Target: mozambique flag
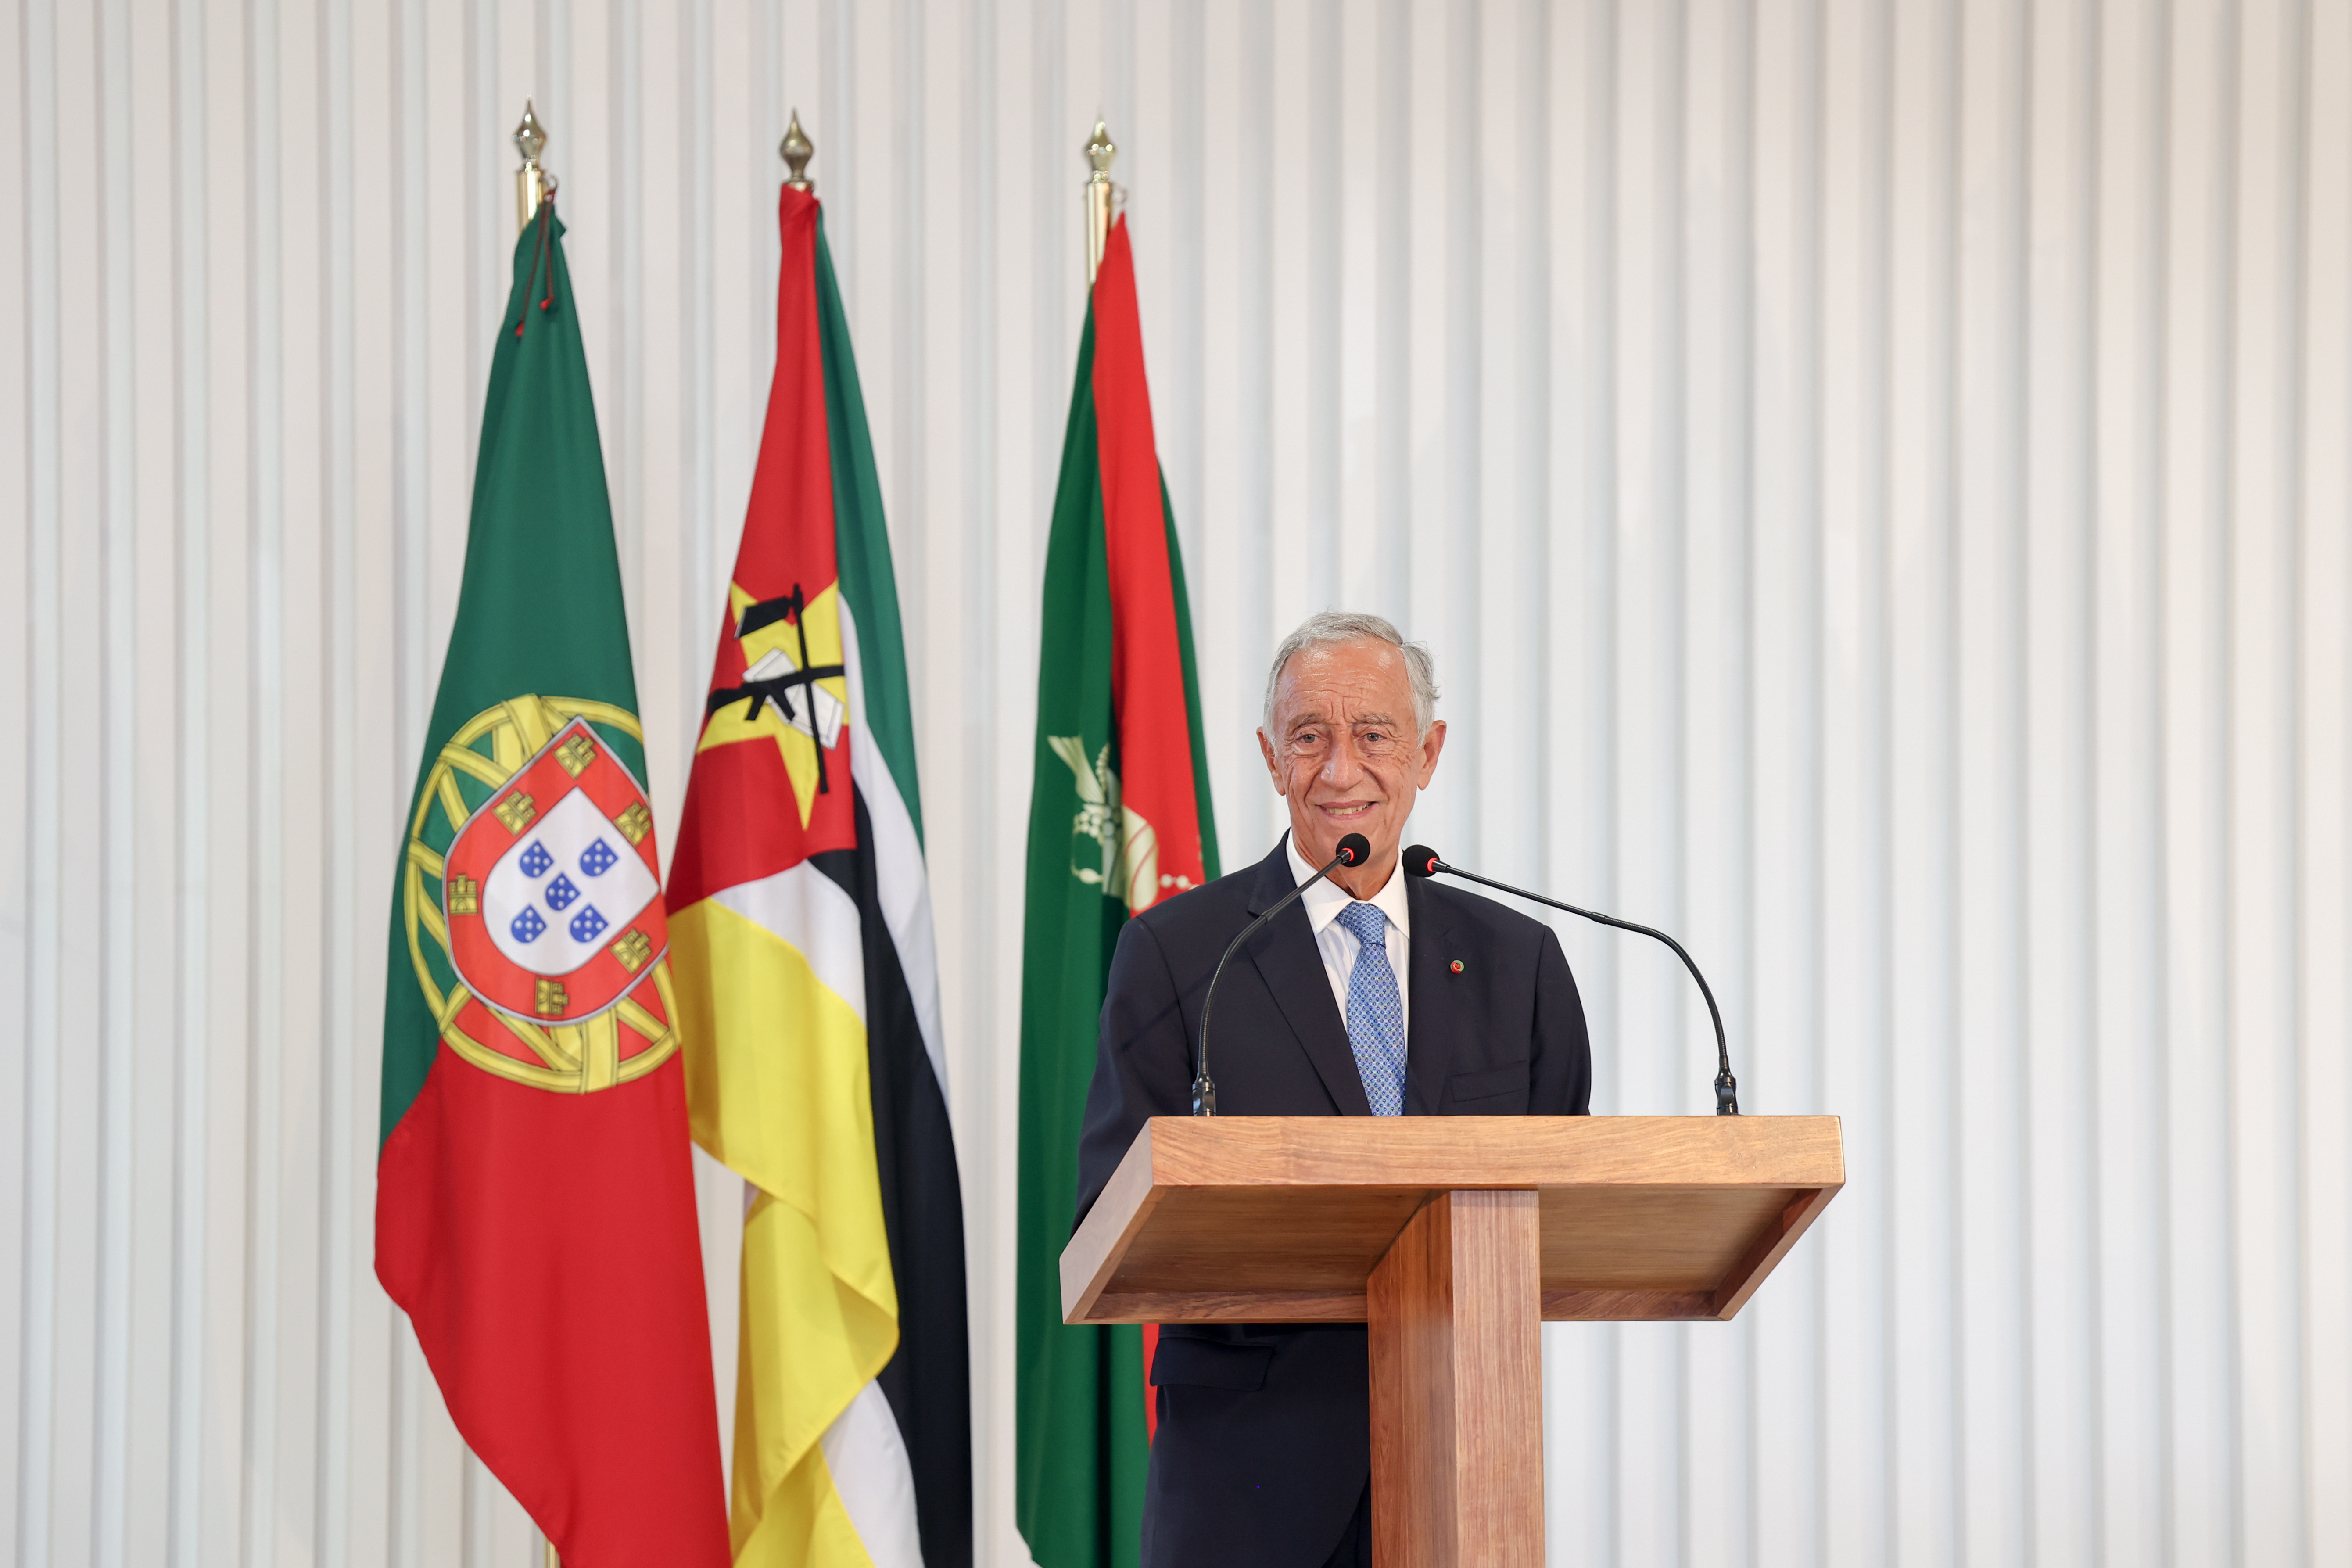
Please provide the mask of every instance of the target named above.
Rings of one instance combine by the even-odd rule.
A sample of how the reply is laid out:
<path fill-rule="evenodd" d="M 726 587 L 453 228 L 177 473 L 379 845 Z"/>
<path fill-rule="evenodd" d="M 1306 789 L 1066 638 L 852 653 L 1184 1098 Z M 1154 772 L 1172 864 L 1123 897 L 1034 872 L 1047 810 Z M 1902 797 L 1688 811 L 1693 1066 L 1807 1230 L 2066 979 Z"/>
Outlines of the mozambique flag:
<path fill-rule="evenodd" d="M 1108 237 L 1081 344 L 1045 565 L 1036 747 L 1028 851 L 1021 1058 L 1016 1328 L 1017 1521 L 1040 1568 L 1100 1568 L 1137 1563 L 1148 1436 L 1147 1329 L 1063 1325 L 1057 1263 L 1075 1214 L 1077 1148 L 1108 969 L 1120 926 L 1130 915 L 1218 875 L 1189 616 L 1178 541 L 1156 455 L 1129 238 L 1122 217 Z"/>
<path fill-rule="evenodd" d="M 728 1562 L 718 1431 L 667 931 L 613 529 L 577 313 L 551 205 L 520 238 L 486 398 L 463 586 L 406 827 L 391 919 L 375 1227 L 375 1271 L 410 1320 L 459 1432 L 574 1568 Z"/>
<path fill-rule="evenodd" d="M 731 1528 L 740 1564 L 962 1568 L 972 1556 L 967 1324 L 960 1184 L 945 1100 L 937 971 L 923 857 L 912 716 L 890 554 L 862 398 L 816 198 L 783 189 L 776 362 L 767 419 L 690 779 L 669 893 L 694 1137 L 751 1185 L 743 1244 Z"/>

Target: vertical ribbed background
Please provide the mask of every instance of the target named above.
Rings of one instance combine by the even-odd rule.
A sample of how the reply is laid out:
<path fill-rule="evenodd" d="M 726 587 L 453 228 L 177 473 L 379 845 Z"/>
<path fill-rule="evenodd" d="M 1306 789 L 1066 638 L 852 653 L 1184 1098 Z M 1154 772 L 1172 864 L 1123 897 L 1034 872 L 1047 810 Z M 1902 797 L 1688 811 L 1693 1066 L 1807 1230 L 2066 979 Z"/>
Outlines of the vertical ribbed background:
<path fill-rule="evenodd" d="M 1556 1564 L 2332 1564 L 2352 1560 L 2352 8 L 2334 0 L 7 0 L 0 47 L 0 1542 L 18 1565 L 530 1565 L 530 1526 L 463 1448 L 371 1266 L 377 1037 L 397 830 L 459 584 L 478 416 L 515 225 L 508 133 L 530 94 L 551 132 L 617 512 L 655 796 L 672 824 L 761 418 L 772 342 L 776 139 L 800 107 L 861 362 L 906 605 L 971 1250 L 982 1561 L 1012 1565 L 1010 1331 L 1020 916 L 1042 554 L 1083 298 L 1079 150 L 1098 108 L 1122 147 L 1161 450 L 1186 552 L 1225 863 L 1255 858 L 1280 826 L 1250 737 L 1266 653 L 1300 616 L 1335 603 L 1387 613 L 1434 647 L 1454 739 L 1413 832 L 1454 858 L 1685 931 L 1724 999 L 1748 1110 L 1843 1116 L 1851 1185 L 1737 1324 L 1548 1330 L 1549 1531 Z M 1706 1020 L 1666 954 L 1581 927 L 1562 931 L 1591 1009 L 1601 1111 L 1699 1112 L 1709 1105 Z M 702 1167 L 719 1378 L 732 1388 L 736 1184 Z"/>

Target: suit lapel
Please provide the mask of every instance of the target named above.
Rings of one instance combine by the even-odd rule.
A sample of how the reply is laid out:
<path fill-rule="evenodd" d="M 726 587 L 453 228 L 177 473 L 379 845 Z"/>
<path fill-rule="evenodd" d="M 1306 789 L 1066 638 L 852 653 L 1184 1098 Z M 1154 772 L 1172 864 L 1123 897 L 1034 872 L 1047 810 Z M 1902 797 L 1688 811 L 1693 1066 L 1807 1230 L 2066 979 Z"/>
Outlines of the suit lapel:
<path fill-rule="evenodd" d="M 1244 952 L 1256 969 L 1306 1055 L 1343 1114 L 1370 1116 L 1369 1100 L 1303 905 L 1296 903 L 1277 916 L 1245 945 Z M 1287 860 L 1287 835 L 1258 868 L 1248 905 L 1253 918 L 1275 904 L 1296 885 Z"/>
<path fill-rule="evenodd" d="M 1405 888 L 1412 927 L 1410 942 L 1411 983 L 1408 1004 L 1408 1079 L 1412 1091 L 1406 1106 L 1407 1114 L 1438 1113 L 1461 1012 L 1446 984 L 1453 977 L 1448 968 L 1452 924 L 1439 900 L 1430 895 L 1422 879 L 1409 879 Z"/>

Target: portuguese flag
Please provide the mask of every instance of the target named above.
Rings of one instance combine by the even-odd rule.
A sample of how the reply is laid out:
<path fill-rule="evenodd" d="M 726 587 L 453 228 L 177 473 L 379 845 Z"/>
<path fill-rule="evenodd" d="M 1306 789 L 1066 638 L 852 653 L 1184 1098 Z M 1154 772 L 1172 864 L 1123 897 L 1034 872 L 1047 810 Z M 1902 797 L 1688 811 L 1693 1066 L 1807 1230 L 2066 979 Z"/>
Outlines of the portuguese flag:
<path fill-rule="evenodd" d="M 717 1423 L 667 931 L 610 510 L 577 314 L 553 206 L 545 203 L 520 242 L 485 405 L 463 587 L 405 831 L 392 911 L 375 1220 L 375 1271 L 407 1315 L 460 1433 L 573 1568 L 728 1563 Z"/>
<path fill-rule="evenodd" d="M 1017 1521 L 1039 1568 L 1104 1568 L 1138 1562 L 1150 1409 L 1146 1376 L 1149 1329 L 1063 1325 L 1057 1258 L 1071 1232 L 1076 1194 L 1076 1152 L 1110 961 L 1121 925 L 1131 915 L 1219 874 L 1180 548 L 1156 455 L 1129 238 L 1123 216 L 1108 237 L 1081 344 L 1045 565 L 1034 779 L 1029 832 L 1022 1024 L 1016 1327 Z"/>
<path fill-rule="evenodd" d="M 972 1557 L 968 1341 L 960 1183 L 946 1106 L 937 970 L 924 863 L 912 715 L 891 558 L 862 397 L 816 198 L 787 184 L 782 194 L 776 361 L 768 414 L 695 755 L 669 892 L 694 1136 L 751 1186 L 744 1234 L 732 1507 L 736 1562 L 781 1568 L 968 1568 Z"/>

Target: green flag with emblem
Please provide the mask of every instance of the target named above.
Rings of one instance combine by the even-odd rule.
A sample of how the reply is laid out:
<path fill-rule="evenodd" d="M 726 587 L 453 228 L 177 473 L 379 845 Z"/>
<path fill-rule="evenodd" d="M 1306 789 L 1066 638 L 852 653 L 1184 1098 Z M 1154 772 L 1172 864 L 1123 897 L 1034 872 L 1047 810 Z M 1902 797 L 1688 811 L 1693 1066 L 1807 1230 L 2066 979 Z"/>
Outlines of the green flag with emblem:
<path fill-rule="evenodd" d="M 1016 1330 L 1018 1523 L 1040 1568 L 1115 1568 L 1138 1563 L 1148 1431 L 1146 1368 L 1154 1330 L 1062 1324 L 1057 1258 L 1072 1230 L 1077 1182 L 1077 1148 L 1109 965 L 1121 926 L 1129 916 L 1216 877 L 1217 861 L 1181 553 L 1154 448 L 1129 246 L 1123 219 L 1110 231 L 1082 342 L 1045 570 L 1036 752 L 1028 847 L 1023 995 Z"/>

